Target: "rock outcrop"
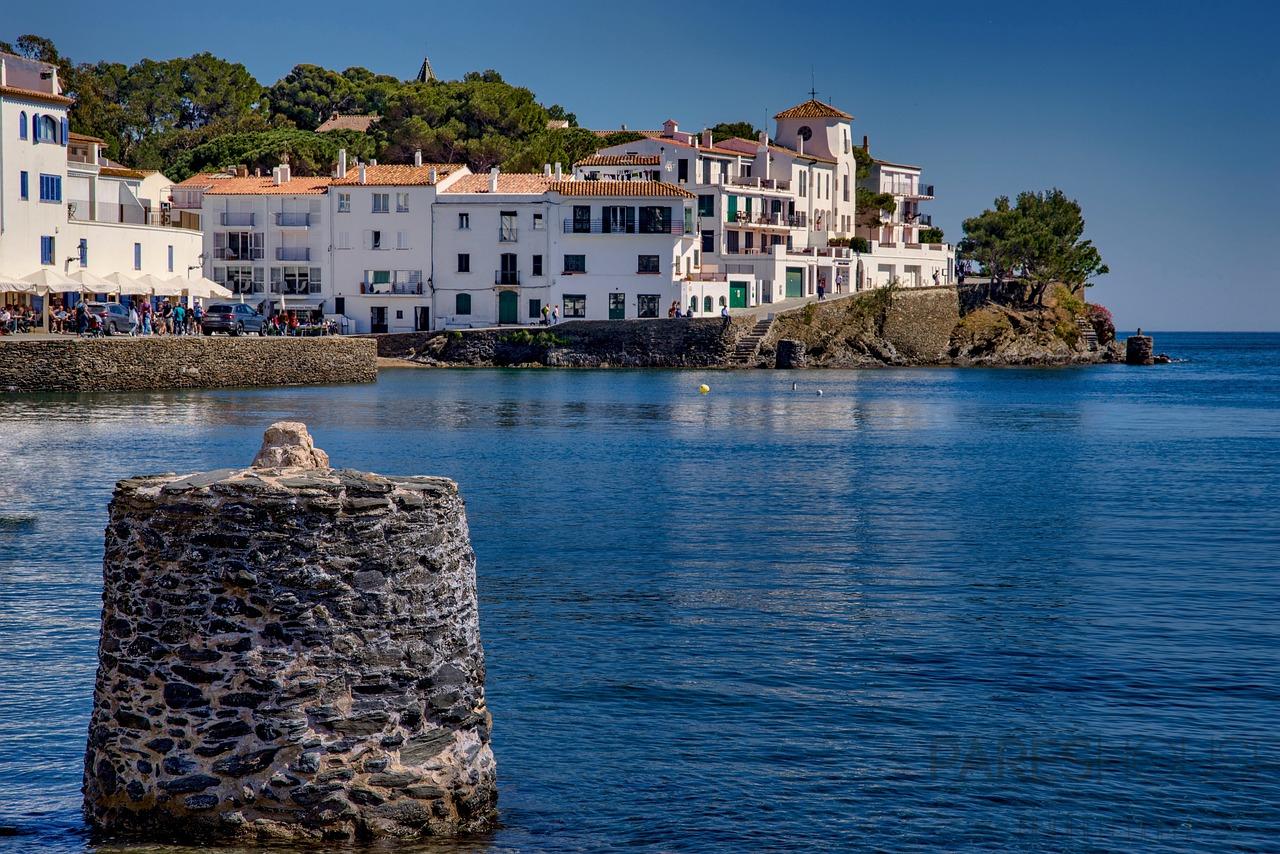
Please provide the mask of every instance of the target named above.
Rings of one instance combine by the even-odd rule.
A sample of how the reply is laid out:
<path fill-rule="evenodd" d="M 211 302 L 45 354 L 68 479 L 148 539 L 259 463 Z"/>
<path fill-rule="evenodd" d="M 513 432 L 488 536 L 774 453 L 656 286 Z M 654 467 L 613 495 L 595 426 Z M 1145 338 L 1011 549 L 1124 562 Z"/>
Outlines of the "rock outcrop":
<path fill-rule="evenodd" d="M 271 839 L 330 841 L 451 834 L 485 828 L 495 819 L 496 789 L 475 588 L 475 567 L 462 500 L 453 481 L 431 477 L 388 477 L 331 467 L 300 423 L 272 424 L 253 468 L 130 478 L 117 484 L 107 526 L 100 659 L 85 760 L 83 809 L 97 829 L 158 839 L 240 841 Z"/>

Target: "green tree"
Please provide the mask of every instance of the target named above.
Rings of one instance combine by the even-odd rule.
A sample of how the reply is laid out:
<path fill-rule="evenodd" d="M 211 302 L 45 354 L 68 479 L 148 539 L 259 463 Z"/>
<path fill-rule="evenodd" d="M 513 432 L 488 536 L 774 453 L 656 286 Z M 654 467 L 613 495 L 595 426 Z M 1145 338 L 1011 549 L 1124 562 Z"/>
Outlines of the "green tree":
<path fill-rule="evenodd" d="M 996 198 L 993 208 L 963 222 L 965 236 L 959 247 L 963 256 L 978 259 L 987 270 L 993 281 L 999 283 L 1016 274 L 1026 280 L 1029 298 L 1042 305 L 1045 292 L 1053 284 L 1062 284 L 1074 292 L 1091 284 L 1090 278 L 1110 272 L 1096 247 L 1083 237 L 1085 224 L 1080 205 L 1056 188 L 1046 192 L 1022 192 L 1012 206 L 1007 197 Z"/>
<path fill-rule="evenodd" d="M 758 139 L 759 131 L 749 122 L 738 121 L 740 122 L 722 122 L 712 126 L 711 129 L 713 142 L 718 142 L 722 140 L 737 137 L 753 141 Z"/>
<path fill-rule="evenodd" d="M 919 236 L 919 242 L 929 244 L 937 244 L 944 242 L 944 233 L 941 228 L 931 227 L 921 229 Z"/>
<path fill-rule="evenodd" d="M 217 119 L 233 119 L 248 113 L 262 96 L 263 89 L 242 64 L 228 62 L 206 52 L 183 59 L 171 60 L 172 72 L 178 80 L 179 108 L 175 126 L 188 129 L 202 127 Z"/>
<path fill-rule="evenodd" d="M 313 130 L 334 112 L 352 111 L 357 88 L 347 77 L 332 70 L 309 64 L 295 65 L 289 73 L 266 91 L 262 105 L 265 112 L 285 117 L 300 129 Z"/>
<path fill-rule="evenodd" d="M 220 169 L 237 165 L 247 165 L 251 171 L 257 169 L 267 172 L 287 158 L 295 175 L 328 174 L 336 160 L 338 149 L 345 147 L 353 155 L 366 159 L 374 153 L 373 142 L 367 135 L 356 132 L 317 133 L 293 128 L 279 128 L 264 131 L 224 134 L 192 149 L 184 165 L 189 174 Z"/>

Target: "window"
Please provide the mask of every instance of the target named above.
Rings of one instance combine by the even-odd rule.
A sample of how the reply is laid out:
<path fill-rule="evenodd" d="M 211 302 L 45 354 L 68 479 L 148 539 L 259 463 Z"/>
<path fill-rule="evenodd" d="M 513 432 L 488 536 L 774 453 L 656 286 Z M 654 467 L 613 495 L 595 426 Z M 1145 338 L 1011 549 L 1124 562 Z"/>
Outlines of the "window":
<path fill-rule="evenodd" d="M 226 271 L 226 287 L 232 290 L 234 294 L 250 294 L 254 292 L 253 282 L 254 278 L 254 268 L 247 266 L 227 266 Z"/>
<path fill-rule="evenodd" d="M 134 242 L 134 270 L 142 270 L 142 247 L 141 243 Z"/>
<path fill-rule="evenodd" d="M 167 271 L 172 273 L 174 270 L 174 249 L 173 245 L 167 245 Z"/>
<path fill-rule="evenodd" d="M 724 308 L 726 305 L 726 299 L 723 295 L 718 298 L 718 303 L 721 308 Z"/>
<path fill-rule="evenodd" d="M 664 206 L 641 206 L 640 211 L 640 232 L 650 234 L 671 232 L 671 208 Z"/>
<path fill-rule="evenodd" d="M 704 296 L 703 305 L 703 311 L 706 313 L 710 313 L 714 311 L 713 299 L 711 295 Z"/>
<path fill-rule="evenodd" d="M 544 215 L 541 213 L 533 213 L 533 230 L 540 231 L 545 229 Z"/>
<path fill-rule="evenodd" d="M 33 130 L 34 142 L 43 142 L 56 143 L 58 135 L 58 124 L 52 116 L 36 114 L 33 118 Z"/>
<path fill-rule="evenodd" d="M 698 298 L 696 295 L 691 297 L 689 307 L 689 313 L 693 314 L 697 313 L 698 309 Z"/>
<path fill-rule="evenodd" d="M 78 248 L 79 263 L 80 267 L 87 267 L 88 263 L 88 244 L 86 238 L 80 238 Z"/>
<path fill-rule="evenodd" d="M 471 294 L 461 293 L 456 296 L 455 303 L 455 315 L 471 315 Z"/>
<path fill-rule="evenodd" d="M 382 235 L 380 230 L 372 230 L 368 232 L 368 248 L 375 250 L 380 250 L 383 248 L 382 241 Z"/>
<path fill-rule="evenodd" d="M 842 177 L 842 191 L 843 201 L 847 202 L 850 200 L 849 189 L 849 177 L 847 174 Z M 847 140 L 846 145 L 847 147 Z"/>
<path fill-rule="evenodd" d="M 39 175 L 39 183 L 40 201 L 56 203 L 62 201 L 62 181 L 61 176 L 44 174 Z"/>
<path fill-rule="evenodd" d="M 351 248 L 350 232 L 343 231 L 339 231 L 336 236 L 334 249 L 346 250 Z"/>
<path fill-rule="evenodd" d="M 566 254 L 564 257 L 564 263 L 563 272 L 567 274 L 578 273 L 586 273 L 585 254 Z"/>
<path fill-rule="evenodd" d="M 264 257 L 264 234 L 260 232 L 215 232 L 215 257 L 230 260 L 247 260 L 260 259 Z"/>
<path fill-rule="evenodd" d="M 543 257 L 540 253 L 532 256 L 532 276 L 543 276 Z"/>
<path fill-rule="evenodd" d="M 20 183 L 20 199 L 25 200 L 29 199 L 29 173 L 26 171 L 21 171 L 19 185 Z"/>
<path fill-rule="evenodd" d="M 637 272 L 643 274 L 647 273 L 652 274 L 660 273 L 659 255 L 651 255 L 643 254 L 638 256 L 638 267 Z"/>
<path fill-rule="evenodd" d="M 334 302 L 334 313 L 340 315 L 345 315 L 345 297 L 335 297 Z"/>
<path fill-rule="evenodd" d="M 458 213 L 458 230 L 468 230 L 470 227 L 470 220 L 469 213 Z"/>
<path fill-rule="evenodd" d="M 586 314 L 586 296 L 565 294 L 563 297 L 564 315 L 565 318 L 585 318 Z"/>
<path fill-rule="evenodd" d="M 715 252 L 715 241 L 714 236 L 715 234 L 713 230 L 704 230 L 701 234 L 701 251 L 711 253 Z"/>
<path fill-rule="evenodd" d="M 798 193 L 800 197 L 805 197 L 807 193 L 807 173 L 803 171 L 799 172 L 798 189 Z"/>
<path fill-rule="evenodd" d="M 400 250 L 406 250 L 411 248 L 410 245 L 409 232 L 405 231 L 398 231 L 396 248 Z"/>
<path fill-rule="evenodd" d="M 635 209 L 629 206 L 603 206 L 601 210 L 601 233 L 634 233 L 636 229 Z"/>
<path fill-rule="evenodd" d="M 573 233 L 590 233 L 591 229 L 590 215 L 591 209 L 589 205 L 573 205 L 573 224 L 572 229 Z"/>
<path fill-rule="evenodd" d="M 25 111 L 21 111 L 19 118 L 19 140 L 26 140 L 28 137 L 27 115 Z"/>
<path fill-rule="evenodd" d="M 337 209 L 339 213 L 349 213 L 351 209 L 351 193 L 338 193 L 337 199 L 338 201 L 338 207 Z"/>
<path fill-rule="evenodd" d="M 730 230 L 726 232 L 726 254 L 737 254 L 739 251 L 739 231 Z"/>
<path fill-rule="evenodd" d="M 698 199 L 698 215 L 704 217 L 714 217 L 714 195 L 700 195 Z"/>
<path fill-rule="evenodd" d="M 539 318 L 541 313 L 541 308 L 542 304 L 540 299 L 534 299 L 532 298 L 528 300 L 528 312 L 527 316 L 530 318 Z"/>
<path fill-rule="evenodd" d="M 803 140 L 807 142 L 812 138 L 812 131 L 810 127 L 806 126 L 801 126 L 797 132 L 797 135 Z"/>
<path fill-rule="evenodd" d="M 459 253 L 457 257 L 457 272 L 462 273 L 468 273 L 471 271 L 470 264 L 470 257 L 469 253 Z"/>
<path fill-rule="evenodd" d="M 409 212 L 409 194 L 406 192 L 398 192 L 396 195 L 396 208 L 397 212 Z"/>
<path fill-rule="evenodd" d="M 639 294 L 637 297 L 637 314 L 639 318 L 658 318 L 660 295 L 656 294 Z"/>
<path fill-rule="evenodd" d="M 41 265 L 50 265 L 54 264 L 55 245 L 53 236 L 41 236 L 40 241 Z"/>
<path fill-rule="evenodd" d="M 687 158 L 679 158 L 677 166 L 677 180 L 680 182 L 687 182 L 689 177 L 689 162 Z"/>
<path fill-rule="evenodd" d="M 389 200 L 390 198 L 388 193 L 372 193 L 372 213 L 389 213 Z"/>
<path fill-rule="evenodd" d="M 617 292 L 608 294 L 608 316 L 610 320 L 618 320 L 625 319 L 626 315 L 626 297 L 625 293 Z"/>

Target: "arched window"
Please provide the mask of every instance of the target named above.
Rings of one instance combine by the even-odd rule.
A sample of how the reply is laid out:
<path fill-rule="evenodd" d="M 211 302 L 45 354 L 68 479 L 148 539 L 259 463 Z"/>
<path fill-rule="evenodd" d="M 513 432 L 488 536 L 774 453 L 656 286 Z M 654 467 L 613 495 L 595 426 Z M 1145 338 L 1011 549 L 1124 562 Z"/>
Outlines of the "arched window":
<path fill-rule="evenodd" d="M 460 315 L 471 315 L 471 294 L 461 293 L 456 296 L 455 307 L 455 314 Z"/>
<path fill-rule="evenodd" d="M 27 115 L 25 111 L 21 111 L 19 118 L 19 138 L 25 141 L 28 137 Z"/>
<path fill-rule="evenodd" d="M 720 296 L 718 300 L 718 305 L 722 308 L 726 306 L 726 299 L 724 296 Z"/>
<path fill-rule="evenodd" d="M 693 314 L 697 313 L 698 307 L 698 299 L 696 296 L 692 296 L 690 301 L 689 308 L 689 313 Z"/>
<path fill-rule="evenodd" d="M 35 142 L 41 142 L 54 143 L 57 141 L 58 131 L 57 121 L 52 117 L 48 115 L 36 115 L 33 119 L 33 134 Z"/>
<path fill-rule="evenodd" d="M 703 306 L 704 304 L 704 312 L 709 313 L 713 312 L 714 308 L 713 302 L 713 298 L 709 295 L 704 297 Z"/>

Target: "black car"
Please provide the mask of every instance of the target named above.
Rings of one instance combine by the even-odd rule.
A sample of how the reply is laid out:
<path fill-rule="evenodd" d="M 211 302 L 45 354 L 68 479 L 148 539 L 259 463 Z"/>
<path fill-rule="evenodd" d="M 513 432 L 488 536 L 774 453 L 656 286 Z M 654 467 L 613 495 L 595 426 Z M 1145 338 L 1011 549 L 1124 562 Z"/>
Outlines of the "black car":
<path fill-rule="evenodd" d="M 129 309 L 120 303 L 112 302 L 85 302 L 85 308 L 87 312 L 98 317 L 104 334 L 125 334 L 129 332 L 132 326 L 129 316 Z"/>
<path fill-rule="evenodd" d="M 203 333 L 209 335 L 216 331 L 224 332 L 233 336 L 249 333 L 264 334 L 265 318 L 257 309 L 245 303 L 219 303 L 210 305 L 206 308 L 201 326 Z"/>

